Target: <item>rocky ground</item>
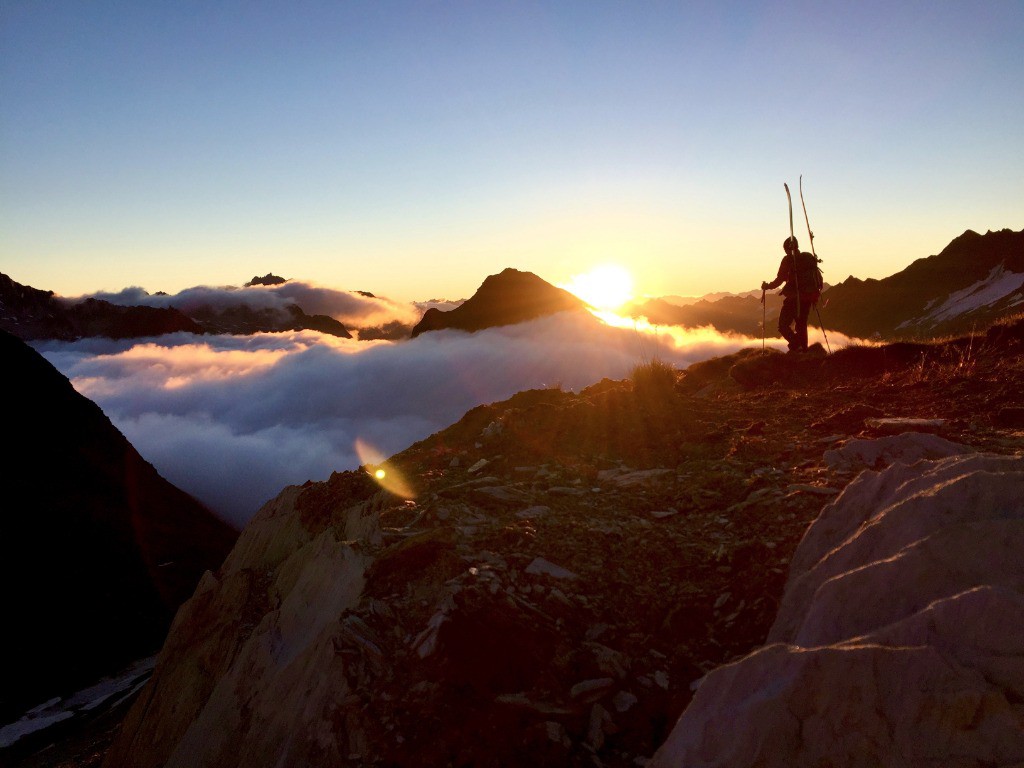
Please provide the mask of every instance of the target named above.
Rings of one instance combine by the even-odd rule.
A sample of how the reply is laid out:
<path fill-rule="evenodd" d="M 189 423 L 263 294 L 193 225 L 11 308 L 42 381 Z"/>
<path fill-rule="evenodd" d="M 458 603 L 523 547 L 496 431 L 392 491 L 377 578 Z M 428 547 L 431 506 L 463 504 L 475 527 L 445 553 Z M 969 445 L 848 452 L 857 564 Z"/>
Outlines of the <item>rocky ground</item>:
<path fill-rule="evenodd" d="M 358 674 L 351 681 L 366 711 L 385 726 L 379 742 L 394 744 L 381 761 L 401 765 L 492 764 L 497 755 L 516 755 L 506 764 L 621 765 L 640 763 L 657 746 L 691 697 L 691 682 L 763 642 L 776 613 L 792 552 L 824 503 L 840 491 L 860 468 L 829 469 L 823 452 L 853 439 L 915 429 L 995 452 L 1021 451 L 1022 325 L 1012 330 L 943 345 L 901 345 L 794 359 L 753 350 L 694 366 L 679 377 L 670 395 L 659 381 L 603 382 L 577 395 L 549 390 L 522 393 L 503 403 L 477 408 L 457 424 L 395 457 L 392 464 L 419 487 L 417 498 L 384 515 L 386 546 L 368 573 L 367 599 L 349 616 L 388 662 L 375 670 L 355 641 Z"/>
<path fill-rule="evenodd" d="M 195 701 L 174 706 L 199 712 L 223 693 L 217 685 L 259 639 L 289 635 L 286 617 L 309 576 L 295 565 L 295 553 L 343 538 L 349 554 L 334 556 L 359 584 L 335 616 L 317 618 L 318 637 L 329 639 L 331 662 L 315 671 L 306 667 L 326 652 L 322 643 L 303 657 L 303 701 L 319 702 L 312 687 L 329 687 L 323 705 L 294 717 L 318 723 L 302 754 L 326 764 L 426 766 L 511 765 L 643 765 L 666 737 L 704 673 L 763 644 L 777 611 L 791 556 L 812 519 L 857 473 L 826 465 L 823 452 L 857 438 L 913 428 L 999 454 L 1024 450 L 1024 322 L 942 345 L 897 345 L 795 357 L 749 350 L 672 373 L 650 365 L 628 381 L 604 381 L 578 394 L 540 389 L 470 411 L 461 421 L 382 464 L 385 486 L 402 477 L 408 498 L 381 490 L 369 471 L 348 472 L 289 491 L 260 514 L 276 531 L 259 544 L 259 567 L 245 564 L 246 533 L 217 580 L 210 580 L 179 616 L 154 678 L 127 721 L 107 765 L 164 765 L 191 722 L 172 723 L 164 717 L 187 684 Z M 254 697 L 234 723 L 242 743 L 275 728 Z M 38 764 L 80 765 L 71 757 Z M 355 536 L 352 516 L 367 521 Z"/>

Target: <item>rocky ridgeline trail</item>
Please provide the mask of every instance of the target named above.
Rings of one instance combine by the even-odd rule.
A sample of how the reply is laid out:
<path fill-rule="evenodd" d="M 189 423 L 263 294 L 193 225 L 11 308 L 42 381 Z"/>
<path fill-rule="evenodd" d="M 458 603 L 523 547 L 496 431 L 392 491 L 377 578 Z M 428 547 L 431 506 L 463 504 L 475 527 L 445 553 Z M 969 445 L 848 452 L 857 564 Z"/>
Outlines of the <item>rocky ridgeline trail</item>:
<path fill-rule="evenodd" d="M 796 360 L 752 350 L 696 365 L 665 382 L 602 382 L 578 394 L 541 389 L 472 410 L 459 422 L 382 464 L 388 478 L 402 477 L 414 492 L 409 500 L 381 489 L 368 471 L 337 473 L 325 482 L 289 488 L 258 513 L 217 575 L 208 575 L 176 619 L 151 683 L 130 713 L 107 760 L 109 766 L 348 765 L 455 766 L 482 765 L 644 765 L 668 736 L 704 675 L 764 644 L 778 611 L 791 559 L 810 522 L 865 468 L 885 465 L 892 440 L 925 458 L 937 458 L 951 442 L 1004 454 L 1022 451 L 1023 324 L 945 346 L 856 349 Z M 918 433 L 909 449 L 902 437 L 877 440 L 909 431 Z"/>

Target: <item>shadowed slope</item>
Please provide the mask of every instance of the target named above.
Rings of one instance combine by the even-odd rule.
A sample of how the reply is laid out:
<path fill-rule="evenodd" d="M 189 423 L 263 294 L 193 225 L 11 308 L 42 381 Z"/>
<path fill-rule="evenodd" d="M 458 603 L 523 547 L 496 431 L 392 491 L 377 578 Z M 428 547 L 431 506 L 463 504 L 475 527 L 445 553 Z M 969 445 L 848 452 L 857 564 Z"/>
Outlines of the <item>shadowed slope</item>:
<path fill-rule="evenodd" d="M 984 329 L 1000 318 L 1019 310 L 1024 300 L 1024 231 L 1016 232 L 1007 229 L 982 235 L 969 230 L 955 239 L 937 255 L 916 260 L 902 271 L 880 280 L 849 278 L 828 290 L 822 297 L 829 303 L 823 314 L 826 325 L 854 337 L 869 338 L 877 334 L 884 338 L 935 338 Z"/>
<path fill-rule="evenodd" d="M 14 337 L 0 330 L 0 355 L 5 373 L 0 389 L 5 411 L 6 457 L 0 467 L 0 483 L 5 499 L 0 520 L 0 582 L 4 590 L 4 630 L 0 635 L 0 662 L 5 666 L 0 711 L 6 714 L 105 673 L 158 647 L 176 607 L 190 595 L 203 571 L 217 567 L 237 535 L 191 497 L 166 481 L 141 457 L 94 403 L 83 397 L 43 357 Z"/>
<path fill-rule="evenodd" d="M 83 337 L 103 336 L 111 338 L 132 338 L 159 335 L 181 331 L 193 333 L 204 333 L 203 328 L 176 309 L 139 306 L 127 307 L 96 299 L 90 299 L 71 305 L 56 299 L 51 291 L 43 291 L 17 283 L 6 275 L 0 273 L 0 328 L 24 340 L 45 339 L 71 340 Z"/>

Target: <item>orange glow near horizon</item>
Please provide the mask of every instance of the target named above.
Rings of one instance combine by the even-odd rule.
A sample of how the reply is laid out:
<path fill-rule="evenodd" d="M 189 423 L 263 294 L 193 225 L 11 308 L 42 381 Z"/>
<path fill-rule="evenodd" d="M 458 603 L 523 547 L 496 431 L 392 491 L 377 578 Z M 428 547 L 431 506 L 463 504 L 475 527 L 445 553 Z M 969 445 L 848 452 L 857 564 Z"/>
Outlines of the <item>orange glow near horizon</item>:
<path fill-rule="evenodd" d="M 559 286 L 572 293 L 598 310 L 608 311 L 617 309 L 633 298 L 633 278 L 628 270 L 618 264 L 605 264 L 593 268 L 587 272 L 572 276 L 568 282 Z"/>

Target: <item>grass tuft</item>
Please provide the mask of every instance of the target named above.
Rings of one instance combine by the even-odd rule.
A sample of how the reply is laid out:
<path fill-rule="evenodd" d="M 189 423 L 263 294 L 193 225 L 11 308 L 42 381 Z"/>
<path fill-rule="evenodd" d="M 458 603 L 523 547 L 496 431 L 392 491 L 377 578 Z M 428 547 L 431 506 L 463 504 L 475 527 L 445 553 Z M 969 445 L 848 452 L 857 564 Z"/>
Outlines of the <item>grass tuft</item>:
<path fill-rule="evenodd" d="M 636 365 L 633 369 L 630 377 L 635 395 L 642 401 L 650 404 L 665 403 L 675 398 L 675 391 L 677 379 L 677 372 L 672 365 L 658 359 L 654 359 L 649 362 Z"/>

